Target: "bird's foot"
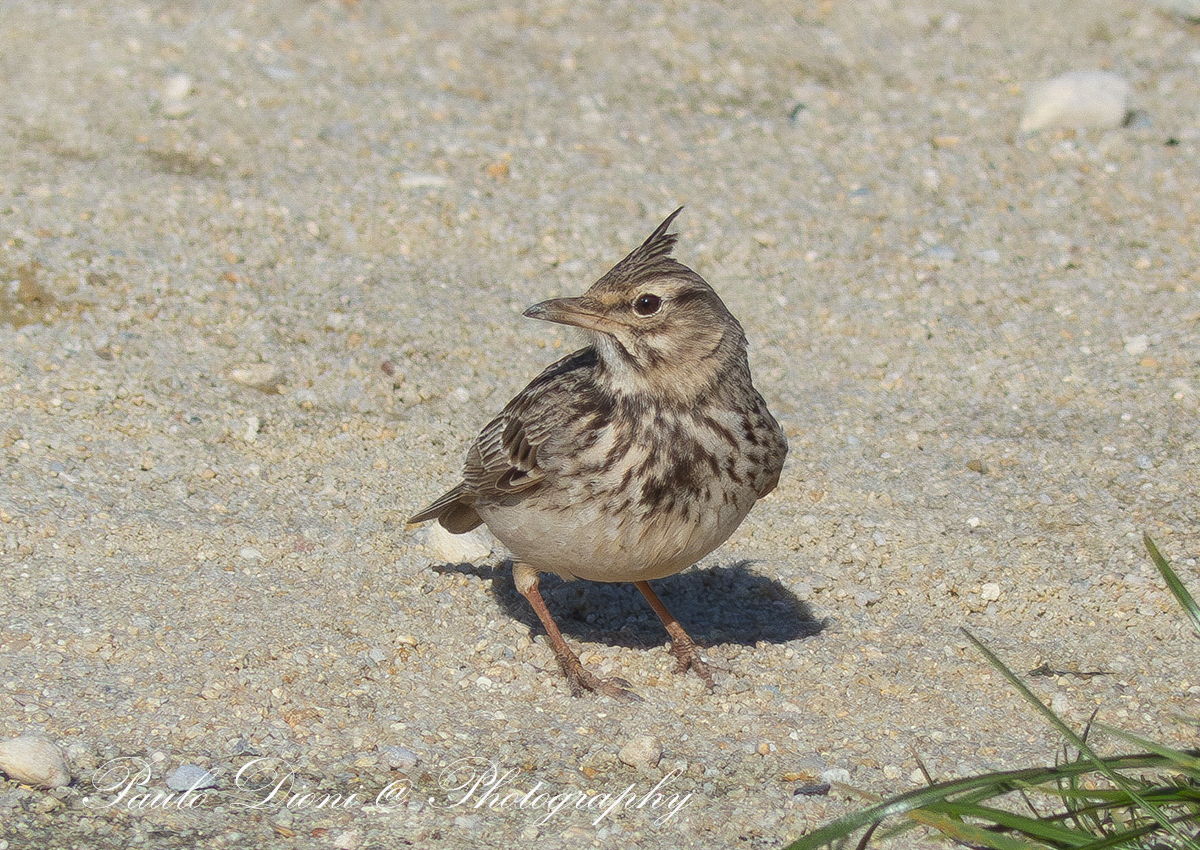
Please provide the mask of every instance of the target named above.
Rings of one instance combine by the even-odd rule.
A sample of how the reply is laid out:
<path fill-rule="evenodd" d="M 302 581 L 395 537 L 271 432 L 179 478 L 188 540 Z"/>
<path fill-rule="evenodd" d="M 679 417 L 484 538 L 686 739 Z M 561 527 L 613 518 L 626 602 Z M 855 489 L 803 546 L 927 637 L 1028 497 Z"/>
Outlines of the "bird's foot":
<path fill-rule="evenodd" d="M 585 668 L 575 654 L 569 650 L 560 651 L 556 648 L 555 652 L 556 658 L 574 697 L 580 697 L 584 695 L 585 690 L 617 699 L 629 701 L 640 701 L 641 697 L 632 690 L 632 684 L 620 677 L 601 678 Z"/>
<path fill-rule="evenodd" d="M 528 600 L 544 626 L 554 654 L 574 696 L 581 697 L 586 690 L 623 700 L 641 700 L 628 682 L 618 677 L 602 679 L 584 668 L 578 657 L 570 650 L 547 608 L 539 590 L 536 570 L 520 562 L 514 562 L 514 581 L 519 592 Z"/>
<path fill-rule="evenodd" d="M 699 650 L 690 637 L 680 629 L 678 634 L 672 631 L 672 642 L 670 651 L 677 658 L 676 674 L 684 674 L 691 668 L 705 683 L 709 690 L 714 689 L 715 685 L 713 676 L 709 665 L 701 658 Z"/>
<path fill-rule="evenodd" d="M 683 674 L 692 668 L 704 682 L 710 692 L 715 688 L 713 676 L 708 664 L 701 658 L 697 646 L 683 627 L 663 604 L 646 581 L 639 581 L 634 584 L 642 593 L 664 625 L 672 641 L 670 650 L 677 660 L 676 674 Z"/>

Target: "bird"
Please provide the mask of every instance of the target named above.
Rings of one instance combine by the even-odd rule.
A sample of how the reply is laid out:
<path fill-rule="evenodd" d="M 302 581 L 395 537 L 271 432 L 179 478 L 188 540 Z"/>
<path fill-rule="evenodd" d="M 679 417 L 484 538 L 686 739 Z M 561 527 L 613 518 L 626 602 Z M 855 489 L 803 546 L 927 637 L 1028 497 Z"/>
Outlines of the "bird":
<path fill-rule="evenodd" d="M 682 207 L 671 213 L 646 240 L 579 296 L 554 298 L 528 307 L 523 316 L 578 328 L 587 344 L 544 369 L 483 428 L 467 452 L 461 482 L 409 518 L 410 525 L 436 519 L 449 533 L 462 534 L 484 524 L 511 553 L 514 584 L 538 616 L 573 696 L 591 692 L 617 698 L 640 699 L 629 682 L 619 677 L 601 678 L 586 668 L 565 641 L 539 590 L 539 574 L 554 573 L 568 581 L 633 582 L 662 622 L 670 638 L 678 674 L 694 671 L 711 692 L 715 686 L 712 671 L 693 640 L 648 584 L 687 569 L 725 542 L 757 503 L 777 487 L 788 449 L 786 436 L 751 380 L 745 331 L 714 290 L 699 274 L 671 256 L 678 236 L 668 231 Z"/>

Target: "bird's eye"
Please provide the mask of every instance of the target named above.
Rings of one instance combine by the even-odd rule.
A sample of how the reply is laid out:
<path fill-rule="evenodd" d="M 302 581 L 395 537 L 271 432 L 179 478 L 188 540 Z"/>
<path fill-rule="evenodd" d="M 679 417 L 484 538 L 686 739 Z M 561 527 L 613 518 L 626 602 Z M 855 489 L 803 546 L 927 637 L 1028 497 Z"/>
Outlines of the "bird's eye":
<path fill-rule="evenodd" d="M 633 304 L 634 311 L 638 316 L 647 317 L 653 315 L 660 309 L 662 299 L 658 296 L 650 293 L 640 295 L 636 298 Z"/>

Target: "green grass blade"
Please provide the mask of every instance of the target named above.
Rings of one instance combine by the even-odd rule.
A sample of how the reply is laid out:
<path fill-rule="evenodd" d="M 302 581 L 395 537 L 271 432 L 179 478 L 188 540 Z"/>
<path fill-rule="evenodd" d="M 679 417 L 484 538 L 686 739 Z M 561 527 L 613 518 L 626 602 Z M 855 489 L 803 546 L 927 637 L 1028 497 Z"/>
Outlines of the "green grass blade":
<path fill-rule="evenodd" d="M 1152 825 L 1132 828 L 1124 828 L 1113 834 L 1097 840 L 1076 850 L 1128 850 L 1132 848 L 1155 847 L 1168 847 L 1164 845 L 1146 844 L 1139 840 L 1153 833 L 1157 828 Z M 1185 847 L 1192 848 L 1195 844 L 1186 844 Z"/>
<path fill-rule="evenodd" d="M 1138 745 L 1170 762 L 1178 769 L 1190 772 L 1195 779 L 1200 779 L 1200 751 L 1186 751 L 1176 750 L 1130 732 L 1112 727 L 1098 722 L 1095 726 L 1113 736 L 1123 738 Z"/>
<path fill-rule="evenodd" d="M 1096 754 L 1083 738 L 1073 731 L 1052 711 L 988 648 L 964 628 L 960 629 L 985 657 L 1026 699 L 1033 706 L 1100 772 L 1115 784 L 1164 829 L 1182 841 L 1188 842 L 1188 838 L 1159 807 L 1144 799 L 1127 779 Z"/>
<path fill-rule="evenodd" d="M 1019 837 L 989 830 L 977 825 L 967 823 L 929 808 L 922 808 L 908 813 L 906 817 L 937 830 L 950 839 L 969 847 L 979 847 L 991 850 L 1045 850 L 1047 844 L 1025 840 Z M 1071 847 L 1077 847 L 1076 843 L 1072 841 Z"/>
<path fill-rule="evenodd" d="M 818 850 L 851 835 L 863 827 L 890 817 L 902 816 L 918 808 L 956 801 L 969 805 L 1021 789 L 1035 788 L 1095 772 L 1096 768 L 1088 762 L 1078 761 L 1051 767 L 1027 768 L 943 781 L 907 792 L 858 812 L 851 813 L 793 842 L 785 850 Z M 1156 769 L 1170 767 L 1171 762 L 1156 754 L 1138 753 L 1105 758 L 1111 770 Z M 1059 793 L 1051 789 L 1043 789 L 1050 793 Z"/>
<path fill-rule="evenodd" d="M 995 808 L 954 802 L 948 802 L 926 808 L 958 817 L 970 817 L 980 819 L 1010 830 L 1018 831 L 1033 839 L 1060 847 L 1084 847 L 1093 840 L 1092 836 L 1060 825 L 1047 819 L 1033 818 Z M 919 814 L 915 811 L 910 817 Z"/>
<path fill-rule="evenodd" d="M 1144 533 L 1143 541 L 1152 559 L 1169 588 L 1190 619 L 1194 630 L 1200 637 L 1200 607 L 1174 571 L 1167 560 L 1162 555 L 1149 535 Z"/>

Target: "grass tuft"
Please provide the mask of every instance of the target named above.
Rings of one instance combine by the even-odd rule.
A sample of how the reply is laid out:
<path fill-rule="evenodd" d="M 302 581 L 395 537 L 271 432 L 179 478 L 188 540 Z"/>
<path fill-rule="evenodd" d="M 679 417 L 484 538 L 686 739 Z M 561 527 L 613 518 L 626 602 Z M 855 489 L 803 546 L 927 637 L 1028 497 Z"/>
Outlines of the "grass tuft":
<path fill-rule="evenodd" d="M 921 826 L 956 846 L 996 850 L 1129 848 L 1133 850 L 1200 850 L 1200 750 L 1178 750 L 1128 732 L 1090 721 L 1082 734 L 1076 733 L 1039 699 L 991 649 L 964 629 L 964 633 L 980 652 L 1065 739 L 1063 755 L 1055 766 L 993 773 L 929 784 L 846 816 L 792 843 L 786 850 L 819 850 L 823 848 L 868 848 L 876 837 L 887 840 Z M 1143 541 L 1161 575 L 1200 636 L 1200 607 L 1147 534 Z M 1138 747 L 1143 752 L 1101 757 L 1086 740 L 1093 728 Z"/>

